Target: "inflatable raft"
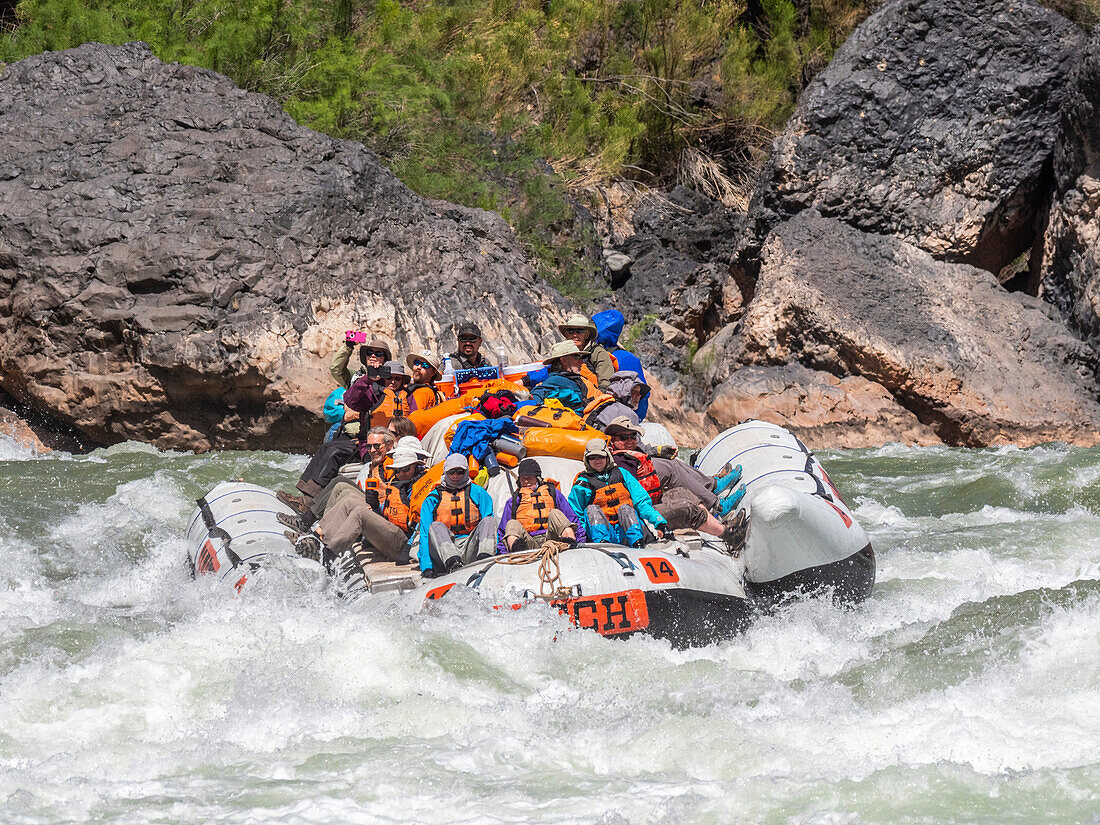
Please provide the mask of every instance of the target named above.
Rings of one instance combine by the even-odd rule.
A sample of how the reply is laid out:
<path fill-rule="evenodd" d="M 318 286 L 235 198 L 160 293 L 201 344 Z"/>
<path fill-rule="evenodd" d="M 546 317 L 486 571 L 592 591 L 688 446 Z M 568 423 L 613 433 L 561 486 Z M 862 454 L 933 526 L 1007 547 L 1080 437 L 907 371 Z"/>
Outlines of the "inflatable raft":
<path fill-rule="evenodd" d="M 673 541 L 653 541 L 641 549 L 609 544 L 584 544 L 564 550 L 481 560 L 442 577 L 425 581 L 415 569 L 381 561 L 362 568 L 345 560 L 301 559 L 275 517 L 290 512 L 269 489 L 237 482 L 220 484 L 202 499 L 188 527 L 189 562 L 193 575 L 216 575 L 239 591 L 270 565 L 284 571 L 289 563 L 300 573 L 309 569 L 320 582 L 331 574 L 339 594 L 350 599 L 369 592 L 395 591 L 428 606 L 459 587 L 475 590 L 495 606 L 517 607 L 535 601 L 550 602 L 578 625 L 611 637 L 645 633 L 685 646 L 708 644 L 742 632 L 756 613 L 786 599 L 823 593 L 845 603 L 869 597 L 875 577 L 874 553 L 867 536 L 812 453 L 787 429 L 751 420 L 721 434 L 696 455 L 698 467 L 712 476 L 728 465 L 741 464 L 746 493 L 732 518 L 745 527 L 740 545 L 732 548 L 716 537 L 680 530 Z M 568 458 L 539 458 L 545 476 L 558 479 L 566 496 L 582 463 Z M 487 484 L 498 513 L 515 488 L 514 470 L 503 470 Z"/>

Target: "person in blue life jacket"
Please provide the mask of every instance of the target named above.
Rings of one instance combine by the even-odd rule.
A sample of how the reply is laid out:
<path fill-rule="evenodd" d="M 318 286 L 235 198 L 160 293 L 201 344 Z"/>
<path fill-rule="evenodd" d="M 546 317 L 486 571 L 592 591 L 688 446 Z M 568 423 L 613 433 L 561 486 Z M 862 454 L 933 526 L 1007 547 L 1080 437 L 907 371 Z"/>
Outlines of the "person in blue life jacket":
<path fill-rule="evenodd" d="M 425 499 L 420 509 L 419 543 L 418 555 L 421 573 L 427 579 L 448 573 L 477 559 L 492 556 L 496 551 L 498 519 L 493 516 L 493 499 L 485 489 L 471 482 L 467 456 L 451 453 L 444 462 L 442 481 Z"/>
<path fill-rule="evenodd" d="M 625 318 L 621 312 L 614 309 L 600 311 L 591 317 L 597 331 L 597 343 L 604 347 L 615 362 L 617 370 L 631 371 L 637 374 L 638 378 L 645 390 L 635 408 L 639 420 L 644 420 L 648 411 L 649 399 L 649 389 L 642 364 L 635 354 L 620 347 L 618 343 L 625 324 Z M 625 399 L 619 398 L 624 403 L 628 403 Z"/>
<path fill-rule="evenodd" d="M 648 493 L 630 473 L 617 466 L 604 440 L 595 437 L 586 444 L 584 459 L 585 468 L 575 478 L 567 501 L 576 513 L 583 515 L 585 529 L 589 541 L 614 543 L 640 547 L 645 540 L 640 517 L 655 526 L 658 538 L 669 541 L 673 536 L 664 517 L 655 509 Z"/>
<path fill-rule="evenodd" d="M 543 363 L 547 365 L 549 371 L 547 377 L 531 390 L 532 398 L 541 403 L 550 398 L 556 398 L 565 406 L 583 417 L 588 401 L 588 388 L 580 373 L 583 362 L 583 353 L 572 341 L 561 341 L 554 345 Z"/>

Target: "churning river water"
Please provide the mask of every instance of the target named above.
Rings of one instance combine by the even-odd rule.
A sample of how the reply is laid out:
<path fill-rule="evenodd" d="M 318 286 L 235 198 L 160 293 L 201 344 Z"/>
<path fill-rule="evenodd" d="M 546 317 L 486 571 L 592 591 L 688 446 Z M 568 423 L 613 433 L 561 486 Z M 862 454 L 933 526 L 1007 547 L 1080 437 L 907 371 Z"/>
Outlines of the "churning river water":
<path fill-rule="evenodd" d="M 0 824 L 21 823 L 1057 823 L 1100 822 L 1100 451 L 1060 447 L 983 450 L 896 447 L 818 453 L 878 550 L 878 582 L 870 601 L 852 610 L 809 601 L 766 616 L 736 640 L 683 652 L 650 638 L 615 640 L 576 630 L 548 608 L 496 613 L 470 596 L 443 600 L 431 614 L 416 614 L 382 595 L 346 605 L 310 587 L 258 587 L 235 598 L 211 582 L 187 579 L 182 535 L 196 498 L 227 477 L 289 488 L 305 459 L 273 452 L 190 455 L 127 444 L 84 455 L 37 455 L 0 438 Z"/>

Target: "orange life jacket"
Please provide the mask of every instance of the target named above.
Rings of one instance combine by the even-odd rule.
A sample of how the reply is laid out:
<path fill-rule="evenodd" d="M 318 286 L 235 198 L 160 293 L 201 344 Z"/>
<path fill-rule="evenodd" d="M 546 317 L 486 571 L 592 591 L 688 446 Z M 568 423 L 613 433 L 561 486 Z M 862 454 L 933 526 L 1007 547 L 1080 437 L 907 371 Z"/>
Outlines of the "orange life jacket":
<path fill-rule="evenodd" d="M 373 490 L 377 492 L 381 501 L 383 493 L 383 489 L 386 485 L 385 477 L 387 468 L 392 462 L 392 457 L 387 456 L 383 461 L 381 468 L 372 464 L 369 474 L 365 477 L 357 482 L 361 488 L 366 492 Z"/>
<path fill-rule="evenodd" d="M 589 489 L 593 494 L 592 503 L 599 507 L 612 525 L 618 525 L 618 508 L 623 504 L 632 505 L 632 500 L 621 471 L 618 467 L 613 467 L 606 481 L 601 480 L 587 471 L 582 471 L 574 481 L 574 485 L 581 484 Z"/>
<path fill-rule="evenodd" d="M 656 504 L 660 502 L 662 493 L 660 482 L 652 462 L 649 457 L 640 451 L 626 450 L 615 451 L 615 455 L 623 454 L 630 457 L 637 462 L 637 470 L 633 474 L 644 489 L 649 493 L 652 503 Z"/>
<path fill-rule="evenodd" d="M 470 484 L 457 491 L 450 490 L 440 484 L 436 489 L 440 497 L 440 502 L 435 511 L 433 519 L 446 525 L 454 535 L 468 535 L 472 533 L 481 519 L 480 512 L 470 493 Z"/>
<path fill-rule="evenodd" d="M 388 520 L 408 535 L 417 523 L 419 514 L 411 510 L 410 506 L 403 501 L 400 489 L 388 483 L 380 496 L 382 508 L 382 515 Z"/>
<path fill-rule="evenodd" d="M 410 387 L 407 395 L 406 408 L 409 412 L 428 409 L 446 400 L 446 396 L 434 386 L 421 384 Z"/>
<path fill-rule="evenodd" d="M 582 414 L 587 421 L 590 415 L 597 412 L 605 406 L 615 401 L 614 397 L 598 388 L 598 381 L 594 373 L 586 367 L 582 367 L 580 376 L 586 388 L 586 405 Z"/>
<path fill-rule="evenodd" d="M 390 388 L 385 388 L 383 400 L 371 414 L 371 427 L 386 426 L 392 418 L 406 415 L 407 409 L 406 403 L 407 393 L 403 390 L 396 392 Z"/>
<path fill-rule="evenodd" d="M 516 490 L 512 498 L 512 517 L 521 523 L 529 534 L 548 531 L 549 513 L 556 507 L 555 487 L 551 481 L 544 481 L 533 489 L 521 487 Z"/>

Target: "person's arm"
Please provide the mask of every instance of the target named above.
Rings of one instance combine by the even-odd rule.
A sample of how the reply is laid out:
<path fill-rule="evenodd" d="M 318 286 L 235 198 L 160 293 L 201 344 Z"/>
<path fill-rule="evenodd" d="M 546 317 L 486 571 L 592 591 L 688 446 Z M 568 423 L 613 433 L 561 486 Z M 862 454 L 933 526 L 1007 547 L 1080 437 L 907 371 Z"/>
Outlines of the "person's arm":
<path fill-rule="evenodd" d="M 658 528 L 667 524 L 666 520 L 654 507 L 648 493 L 635 478 L 631 473 L 620 468 L 622 475 L 633 505 L 638 515 Z"/>
<path fill-rule="evenodd" d="M 497 537 L 497 553 L 500 554 L 507 552 L 507 547 L 505 543 L 504 534 L 508 522 L 513 516 L 512 500 L 510 498 L 504 505 L 498 526 Z"/>
<path fill-rule="evenodd" d="M 492 496 L 482 487 L 476 484 L 471 484 L 470 488 L 474 501 L 478 508 L 481 518 L 487 518 L 493 515 L 494 504 Z"/>
<path fill-rule="evenodd" d="M 369 414 L 379 405 L 384 397 L 384 392 L 380 384 L 364 376 L 357 380 L 347 391 L 344 396 L 345 406 L 361 413 Z"/>
<path fill-rule="evenodd" d="M 580 519 L 567 498 L 562 494 L 560 490 L 555 489 L 555 502 L 556 506 L 569 520 L 573 524 L 576 535 L 576 542 L 581 543 L 586 542 L 586 533 L 582 519 Z"/>
<path fill-rule="evenodd" d="M 609 390 L 611 379 L 616 370 L 613 362 L 608 352 L 603 347 L 599 347 L 591 354 L 590 365 L 598 380 L 598 388 L 606 392 Z"/>
<path fill-rule="evenodd" d="M 420 511 L 419 536 L 419 544 L 418 555 L 420 570 L 424 571 L 432 567 L 428 536 L 429 527 L 434 518 L 434 514 L 440 500 L 437 492 L 433 491 L 425 498 Z"/>
<path fill-rule="evenodd" d="M 574 483 L 570 492 L 567 500 L 575 515 L 579 516 L 580 521 L 585 521 L 584 514 L 586 509 L 592 498 L 591 490 L 585 484 L 578 484 L 574 479 Z"/>
<path fill-rule="evenodd" d="M 330 373 L 338 385 L 346 388 L 350 387 L 352 377 L 348 367 L 352 355 L 354 351 L 354 345 L 345 341 L 340 348 L 336 352 L 330 365 Z"/>

